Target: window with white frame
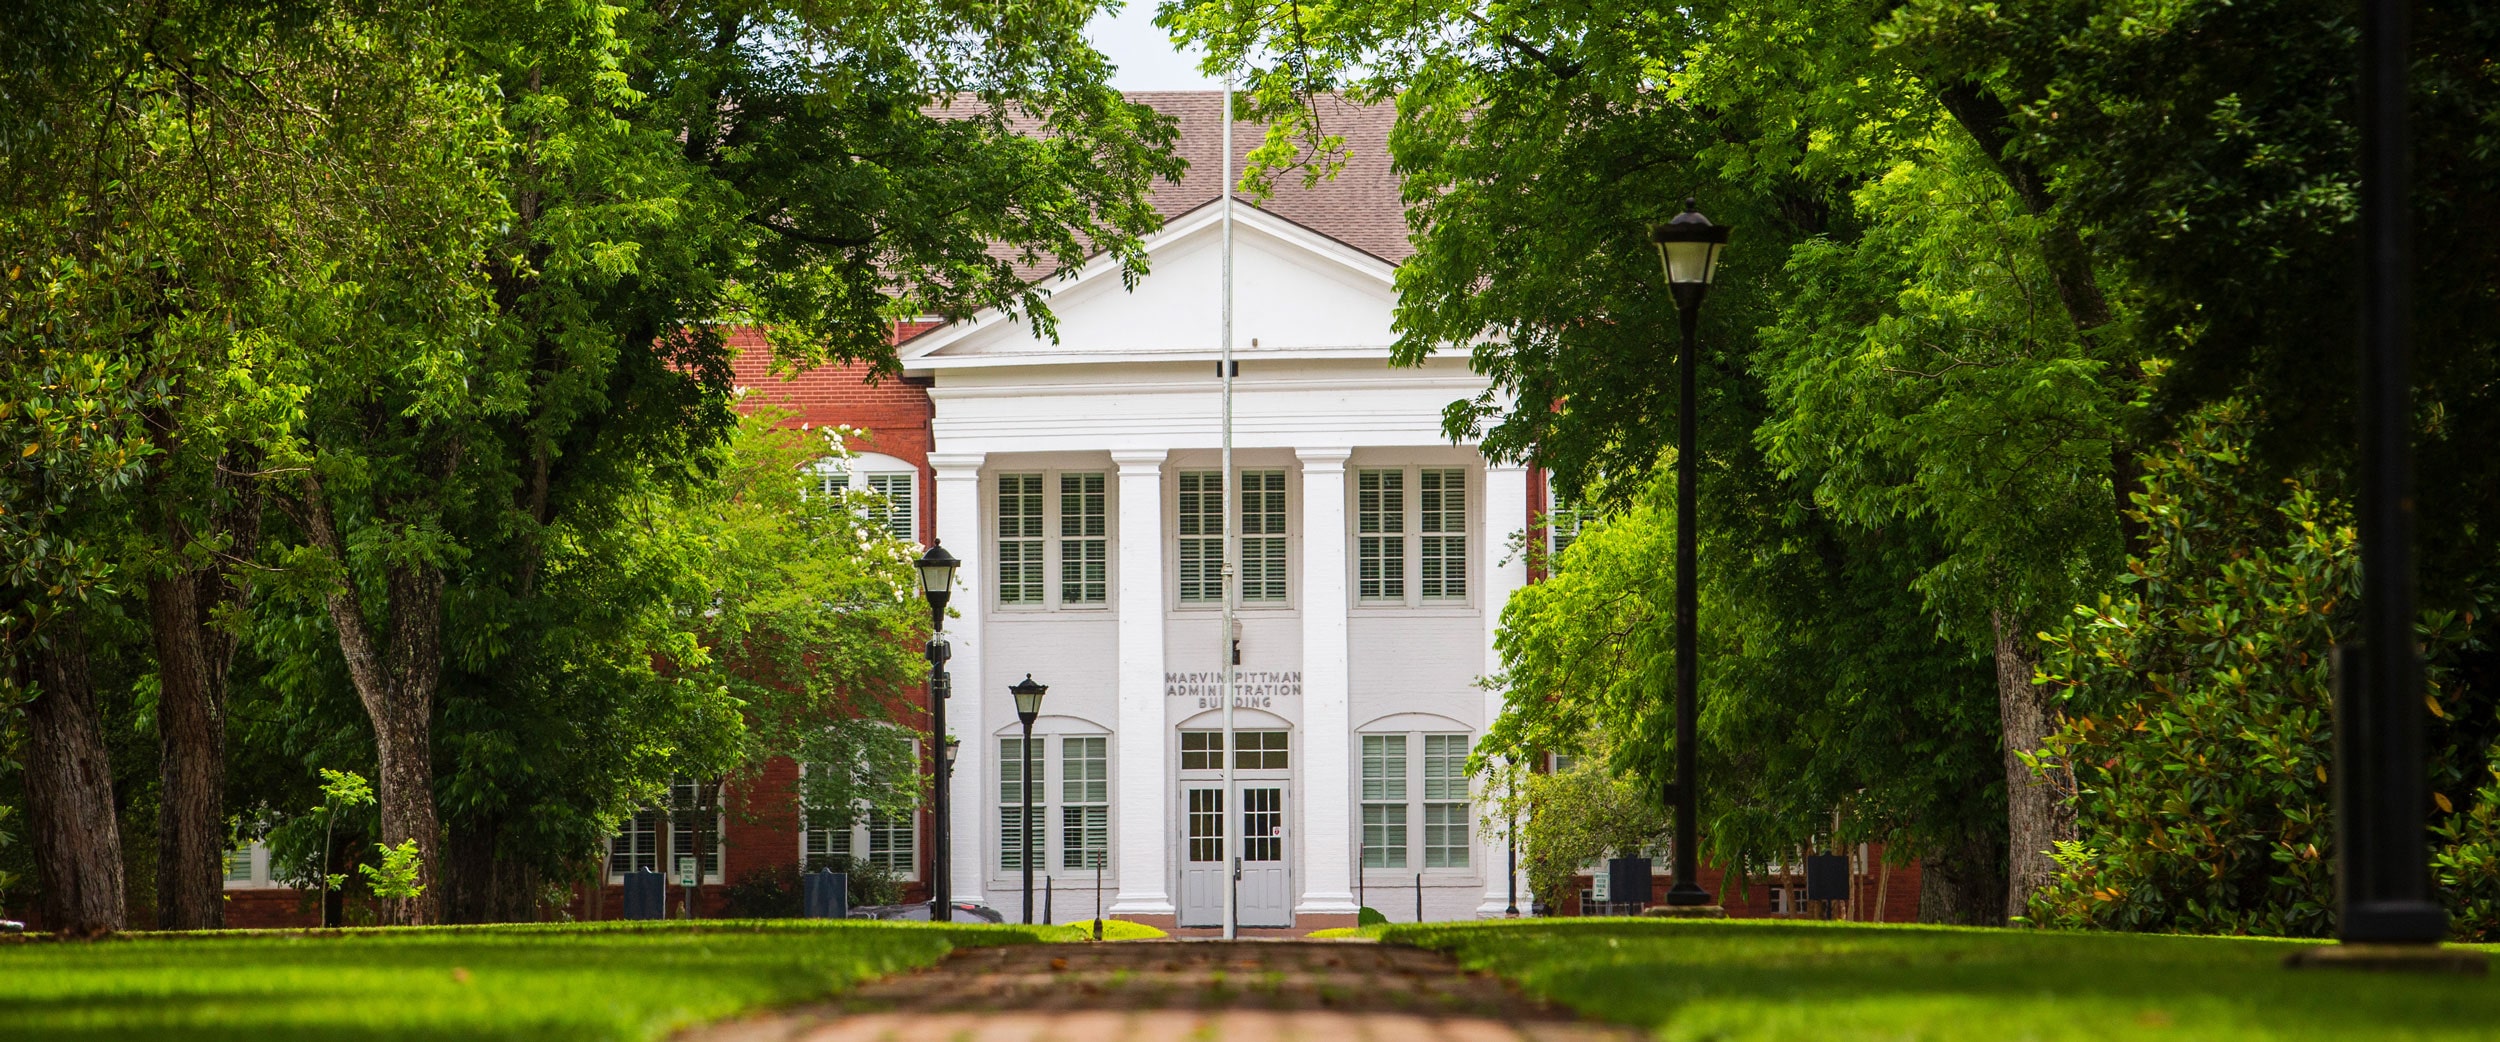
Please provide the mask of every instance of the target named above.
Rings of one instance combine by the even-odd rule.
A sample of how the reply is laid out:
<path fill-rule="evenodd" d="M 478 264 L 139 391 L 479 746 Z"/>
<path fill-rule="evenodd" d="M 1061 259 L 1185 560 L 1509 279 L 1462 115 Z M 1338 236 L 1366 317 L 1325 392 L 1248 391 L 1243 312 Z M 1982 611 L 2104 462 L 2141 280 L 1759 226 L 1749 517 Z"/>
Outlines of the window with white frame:
<path fill-rule="evenodd" d="M 1018 871 L 1024 867 L 1024 855 L 1028 843 L 1036 855 L 1038 865 L 1045 856 L 1047 838 L 1039 824 L 1047 818 L 1048 798 L 1046 787 L 1036 783 L 1029 793 L 1036 814 L 1029 825 L 1024 817 L 1028 793 L 1025 783 L 1025 743 L 1021 737 L 1000 738 L 999 752 L 1001 839 L 1001 870 Z M 1035 755 L 1032 764 L 1037 776 L 1046 770 L 1046 760 L 1041 754 L 1047 738 L 1033 739 Z"/>
<path fill-rule="evenodd" d="M 223 857 L 223 885 L 227 888 L 251 888 L 275 885 L 269 847 L 258 841 L 249 841 L 228 850 Z"/>
<path fill-rule="evenodd" d="M 1287 510 L 1284 471 L 1277 470 L 1241 472 L 1241 548 L 1242 560 L 1240 594 L 1243 603 L 1281 603 L 1287 599 Z"/>
<path fill-rule="evenodd" d="M 1407 804 L 1408 736 L 1404 734 L 1362 735 L 1362 865 L 1366 868 L 1405 868 L 1408 863 Z"/>
<path fill-rule="evenodd" d="M 1036 471 L 999 474 L 996 478 L 997 604 L 1006 609 L 1061 607 L 1096 608 L 1108 606 L 1109 523 L 1106 473 L 1099 471 Z"/>
<path fill-rule="evenodd" d="M 1108 589 L 1108 530 L 1106 476 L 1103 472 L 1069 473 L 1058 473 L 1061 603 L 1075 605 L 1106 605 Z"/>
<path fill-rule="evenodd" d="M 1239 472 L 1241 491 L 1239 502 L 1241 551 L 1240 596 L 1244 604 L 1280 604 L 1289 600 L 1288 507 L 1283 470 L 1246 470 Z M 1179 597 L 1186 604 L 1221 604 L 1223 594 L 1221 564 L 1224 532 L 1222 476 L 1219 471 L 1186 471 L 1179 474 L 1177 488 Z"/>
<path fill-rule="evenodd" d="M 1289 732 L 1281 730 L 1235 730 L 1234 735 L 1234 765 L 1237 770 L 1285 770 L 1290 765 Z M 1215 730 L 1190 730 L 1181 733 L 1181 768 L 1186 771 L 1222 769 L 1223 732 Z"/>
<path fill-rule="evenodd" d="M 917 810 L 888 814 L 863 807 L 846 816 L 813 810 L 803 804 L 801 810 L 801 870 L 810 871 L 854 859 L 883 868 L 904 879 L 917 879 Z M 803 776 L 828 768 L 818 764 L 801 764 L 800 771 Z"/>
<path fill-rule="evenodd" d="M 1364 469 L 1357 473 L 1357 560 L 1358 598 L 1365 601 L 1404 601 L 1406 597 L 1405 576 L 1406 542 L 1405 471 L 1398 469 Z"/>
<path fill-rule="evenodd" d="M 1361 864 L 1368 869 L 1465 869 L 1471 866 L 1473 806 L 1465 762 L 1473 742 L 1467 734 L 1362 734 L 1361 739 Z M 1420 747 L 1420 760 L 1412 755 Z"/>
<path fill-rule="evenodd" d="M 1430 734 L 1424 736 L 1424 868 L 1464 868 L 1469 866 L 1469 826 L 1472 807 L 1465 764 L 1470 746 L 1469 736 L 1461 734 Z"/>
<path fill-rule="evenodd" d="M 620 879 L 629 872 L 649 870 L 675 875 L 678 857 L 697 857 L 704 883 L 721 882 L 723 861 L 721 846 L 723 811 L 718 783 L 680 777 L 672 782 L 668 807 L 639 810 L 626 819 L 609 841 L 608 872 L 612 879 Z"/>
<path fill-rule="evenodd" d="M 999 475 L 997 500 L 999 601 L 1004 605 L 1045 603 L 1043 475 L 1038 473 L 1011 473 Z"/>
<path fill-rule="evenodd" d="M 1050 784 L 1052 737 L 1036 735 L 1032 740 L 1032 817 L 1029 831 L 1036 869 L 1089 869 L 1107 863 L 1109 810 L 1108 767 L 1108 738 L 1100 735 L 1072 735 L 1057 738 L 1058 785 Z M 1024 863 L 1024 746 L 1021 737 L 1000 737 L 1000 871 L 1020 872 Z M 1055 820 L 1060 824 L 1054 838 L 1048 824 Z"/>
<path fill-rule="evenodd" d="M 1061 739 L 1062 780 L 1060 866 L 1066 869 L 1085 869 L 1103 866 L 1108 852 L 1108 823 L 1107 738 L 1103 736 L 1069 736 Z"/>
<path fill-rule="evenodd" d="M 867 816 L 865 827 L 868 851 L 867 862 L 903 879 L 916 879 L 918 874 L 917 845 L 917 812 L 888 813 L 873 811 Z"/>
<path fill-rule="evenodd" d="M 904 542 L 917 542 L 916 496 L 918 471 L 911 463 L 897 458 L 873 453 L 862 453 L 847 459 L 827 459 L 817 464 L 815 492 L 834 496 L 857 488 L 870 496 L 864 506 L 867 522 Z"/>
<path fill-rule="evenodd" d="M 1459 468 L 1425 468 L 1418 472 L 1419 567 L 1418 572 L 1419 597 L 1426 601 L 1465 600 L 1468 582 L 1466 472 Z"/>
<path fill-rule="evenodd" d="M 1218 471 L 1187 471 L 1177 475 L 1178 582 L 1180 600 L 1185 603 L 1221 603 L 1223 595 L 1221 564 L 1224 531 L 1222 482 Z"/>
<path fill-rule="evenodd" d="M 1560 555 L 1579 537 L 1582 518 L 1580 505 L 1577 501 L 1564 496 L 1554 489 L 1549 476 L 1546 490 L 1547 496 L 1545 524 L 1548 554 Z"/>
<path fill-rule="evenodd" d="M 1358 468 L 1356 475 L 1354 523 L 1357 600 L 1368 604 L 1397 604 L 1462 602 L 1468 597 L 1470 536 L 1466 469 L 1439 467 Z"/>

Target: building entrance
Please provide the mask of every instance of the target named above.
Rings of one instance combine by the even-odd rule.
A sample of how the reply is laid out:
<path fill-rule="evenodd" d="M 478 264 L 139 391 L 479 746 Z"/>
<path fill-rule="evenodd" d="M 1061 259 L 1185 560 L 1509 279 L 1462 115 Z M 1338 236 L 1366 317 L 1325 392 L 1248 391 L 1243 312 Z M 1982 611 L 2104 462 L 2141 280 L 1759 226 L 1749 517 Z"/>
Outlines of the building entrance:
<path fill-rule="evenodd" d="M 1293 925 L 1286 735 L 1285 731 L 1238 731 L 1234 756 L 1237 775 L 1229 793 L 1221 779 L 1220 732 L 1182 732 L 1181 851 L 1178 920 L 1181 926 L 1222 927 L 1226 887 L 1235 887 L 1239 925 L 1246 927 L 1289 927 Z"/>
<path fill-rule="evenodd" d="M 1229 797 L 1220 783 L 1184 782 L 1185 829 L 1179 921 L 1182 926 L 1218 927 L 1223 924 L 1224 886 L 1237 886 L 1239 925 L 1246 927 L 1290 927 L 1292 923 L 1285 786 L 1281 781 L 1238 781 Z"/>

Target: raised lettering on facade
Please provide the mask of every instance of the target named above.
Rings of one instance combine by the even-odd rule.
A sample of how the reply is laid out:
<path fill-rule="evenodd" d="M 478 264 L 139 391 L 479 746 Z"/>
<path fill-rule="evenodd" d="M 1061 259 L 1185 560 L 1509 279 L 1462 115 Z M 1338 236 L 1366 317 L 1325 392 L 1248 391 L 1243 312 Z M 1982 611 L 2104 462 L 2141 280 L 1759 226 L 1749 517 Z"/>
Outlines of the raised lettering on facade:
<path fill-rule="evenodd" d="M 1275 699 L 1299 697 L 1302 692 L 1302 673 L 1297 671 L 1236 670 L 1233 705 L 1239 708 L 1274 708 Z M 1220 672 L 1166 672 L 1166 697 L 1189 699 L 1199 708 L 1217 708 L 1221 706 L 1222 677 Z"/>

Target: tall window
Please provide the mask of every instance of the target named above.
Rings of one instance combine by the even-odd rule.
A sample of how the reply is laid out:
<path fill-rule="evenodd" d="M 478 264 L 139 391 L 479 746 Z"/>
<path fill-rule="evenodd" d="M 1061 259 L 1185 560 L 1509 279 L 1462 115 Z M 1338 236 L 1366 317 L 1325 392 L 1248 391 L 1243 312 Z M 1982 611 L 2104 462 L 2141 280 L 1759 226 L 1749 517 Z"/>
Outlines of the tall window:
<path fill-rule="evenodd" d="M 1466 478 L 1464 469 L 1425 469 L 1419 472 L 1420 596 L 1426 600 L 1465 599 L 1467 586 L 1467 513 L 1465 507 Z"/>
<path fill-rule="evenodd" d="M 873 453 L 863 453 L 847 460 L 827 459 L 817 465 L 814 492 L 837 496 L 858 486 L 871 496 L 865 506 L 865 520 L 901 541 L 917 542 L 916 488 L 917 471 L 908 461 Z"/>
<path fill-rule="evenodd" d="M 1071 869 L 1087 869 L 1102 865 L 1107 857 L 1108 833 L 1107 738 L 1098 735 L 1062 738 L 1061 867 Z"/>
<path fill-rule="evenodd" d="M 609 873 L 618 876 L 637 871 L 658 871 L 660 854 L 659 842 L 661 821 L 666 814 L 656 810 L 642 810 L 634 813 L 623 823 L 618 834 L 611 839 Z"/>
<path fill-rule="evenodd" d="M 1407 864 L 1407 735 L 1362 735 L 1363 866 L 1367 868 L 1404 868 Z"/>
<path fill-rule="evenodd" d="M 1424 782 L 1425 868 L 1463 868 L 1469 866 L 1469 823 L 1471 812 L 1470 794 L 1465 765 L 1470 743 L 1467 735 L 1455 734 L 1425 735 Z"/>
<path fill-rule="evenodd" d="M 1283 470 L 1240 472 L 1241 596 L 1244 603 L 1281 603 L 1288 599 L 1287 506 Z M 1179 474 L 1178 496 L 1180 599 L 1186 603 L 1222 603 L 1223 490 L 1221 474 L 1214 471 L 1190 471 Z"/>
<path fill-rule="evenodd" d="M 847 815 L 836 815 L 801 803 L 801 867 L 803 871 L 824 867 L 836 859 L 856 859 L 888 870 L 903 878 L 917 878 L 917 808 L 888 815 L 860 805 Z M 801 777 L 833 768 L 822 764 L 800 764 Z M 914 739 L 912 754 L 917 759 L 917 743 Z"/>
<path fill-rule="evenodd" d="M 1357 519 L 1358 597 L 1363 600 L 1405 600 L 1405 501 L 1404 470 L 1359 470 L 1357 480 Z"/>
<path fill-rule="evenodd" d="M 1058 738 L 1059 784 L 1050 785 L 1049 769 L 1050 737 L 1034 736 L 1031 787 L 1033 806 L 1030 833 L 1036 868 L 1091 869 L 1099 862 L 1107 865 L 1109 806 L 1107 736 L 1077 735 Z M 1000 871 L 1015 872 L 1023 869 L 1024 813 L 1023 740 L 1018 737 L 1000 738 Z M 1059 821 L 1055 856 L 1049 821 Z"/>
<path fill-rule="evenodd" d="M 1244 602 L 1284 602 L 1287 598 L 1287 537 L 1285 475 L 1282 471 L 1242 471 L 1241 597 Z"/>
<path fill-rule="evenodd" d="M 1560 555 L 1577 539 L 1581 528 L 1581 513 L 1578 503 L 1563 496 L 1552 487 L 1549 476 L 1547 488 L 1547 509 L 1545 523 L 1549 554 Z"/>
<path fill-rule="evenodd" d="M 1178 544 L 1179 596 L 1184 603 L 1221 603 L 1223 592 L 1221 566 L 1223 535 L 1223 502 L 1221 474 L 1214 471 L 1191 471 L 1178 474 Z"/>
<path fill-rule="evenodd" d="M 1044 537 L 1042 474 L 1000 474 L 998 481 L 998 549 L 999 601 L 1003 604 L 1042 604 L 1045 598 L 1043 545 Z"/>
<path fill-rule="evenodd" d="M 1000 738 L 999 765 L 1001 784 L 1001 869 L 1012 871 L 1021 870 L 1028 832 L 1031 846 L 1040 859 L 1047 840 L 1039 823 L 1046 815 L 1048 800 L 1046 791 L 1037 778 L 1031 793 L 1036 814 L 1029 827 L 1024 818 L 1026 792 L 1024 774 L 1024 739 L 1016 737 Z M 1045 739 L 1036 738 L 1033 765 L 1037 774 L 1047 765 L 1042 755 Z"/>
<path fill-rule="evenodd" d="M 1387 605 L 1464 601 L 1468 595 L 1470 545 L 1466 468 L 1401 467 L 1357 470 L 1354 526 L 1357 601 Z"/>
<path fill-rule="evenodd" d="M 907 542 L 917 542 L 916 514 L 914 504 L 916 473 L 868 473 L 866 480 L 868 491 L 877 498 L 870 509 L 870 522 L 883 528 L 896 539 Z"/>
<path fill-rule="evenodd" d="M 719 785 L 680 777 L 672 784 L 671 841 L 670 856 L 662 871 L 672 875 L 677 871 L 676 860 L 682 857 L 695 857 L 700 861 L 699 870 L 706 881 L 716 881 L 721 871 L 721 831 Z"/>
<path fill-rule="evenodd" d="M 910 878 L 917 873 L 917 813 L 890 814 L 872 811 L 866 825 L 870 864 L 885 869 L 899 877 Z"/>
<path fill-rule="evenodd" d="M 1059 475 L 1060 521 L 1061 598 L 1064 604 L 1102 604 L 1107 602 L 1107 545 L 1106 476 L 1101 472 L 1084 473 L 1063 473 Z"/>
<path fill-rule="evenodd" d="M 672 782 L 668 807 L 639 810 L 622 823 L 618 833 L 610 839 L 608 873 L 619 877 L 632 871 L 651 870 L 675 876 L 677 857 L 697 857 L 704 882 L 720 882 L 723 860 L 721 841 L 722 808 L 718 783 L 681 777 Z"/>
<path fill-rule="evenodd" d="M 1100 608 L 1108 605 L 1110 532 L 1106 475 L 1098 471 L 1042 471 L 996 475 L 997 604 L 1005 609 L 1060 607 Z"/>

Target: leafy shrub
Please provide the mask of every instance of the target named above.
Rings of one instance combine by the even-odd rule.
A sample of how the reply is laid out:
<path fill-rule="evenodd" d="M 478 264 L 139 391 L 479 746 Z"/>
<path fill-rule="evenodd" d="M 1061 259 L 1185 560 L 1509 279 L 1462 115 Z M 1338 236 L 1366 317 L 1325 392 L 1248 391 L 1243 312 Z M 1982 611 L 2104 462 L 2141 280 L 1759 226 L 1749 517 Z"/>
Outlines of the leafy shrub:
<path fill-rule="evenodd" d="M 2334 929 L 2330 650 L 2355 619 L 2359 590 L 2358 540 L 2347 509 L 2303 481 L 2263 482 L 2245 458 L 2247 409 L 2230 402 L 2200 415 L 2168 450 L 2146 457 L 2144 491 L 2133 514 L 2148 530 L 2148 552 L 2130 560 L 2119 591 L 2078 609 L 2063 629 L 2045 635 L 2044 679 L 2062 689 L 2064 720 L 2034 764 L 2070 763 L 2072 776 L 2043 772 L 2071 788 L 2080 838 L 2053 852 L 2059 876 L 2032 897 L 2031 918 L 2042 925 L 2210 933 L 2319 936 Z M 2427 809 L 2440 845 L 2437 867 L 2461 936 L 2484 936 L 2500 924 L 2500 793 L 2481 731 L 2450 728 L 2433 734 L 2435 806 Z M 2429 653 L 2430 711 L 2444 721 L 2471 700 L 2455 681 L 2455 657 L 2470 648 L 2469 617 L 2426 612 L 2417 629 Z"/>
<path fill-rule="evenodd" d="M 723 892 L 729 917 L 745 919 L 798 918 L 803 912 L 803 893 L 798 869 L 793 865 L 776 865 L 751 869 L 740 875 Z"/>

